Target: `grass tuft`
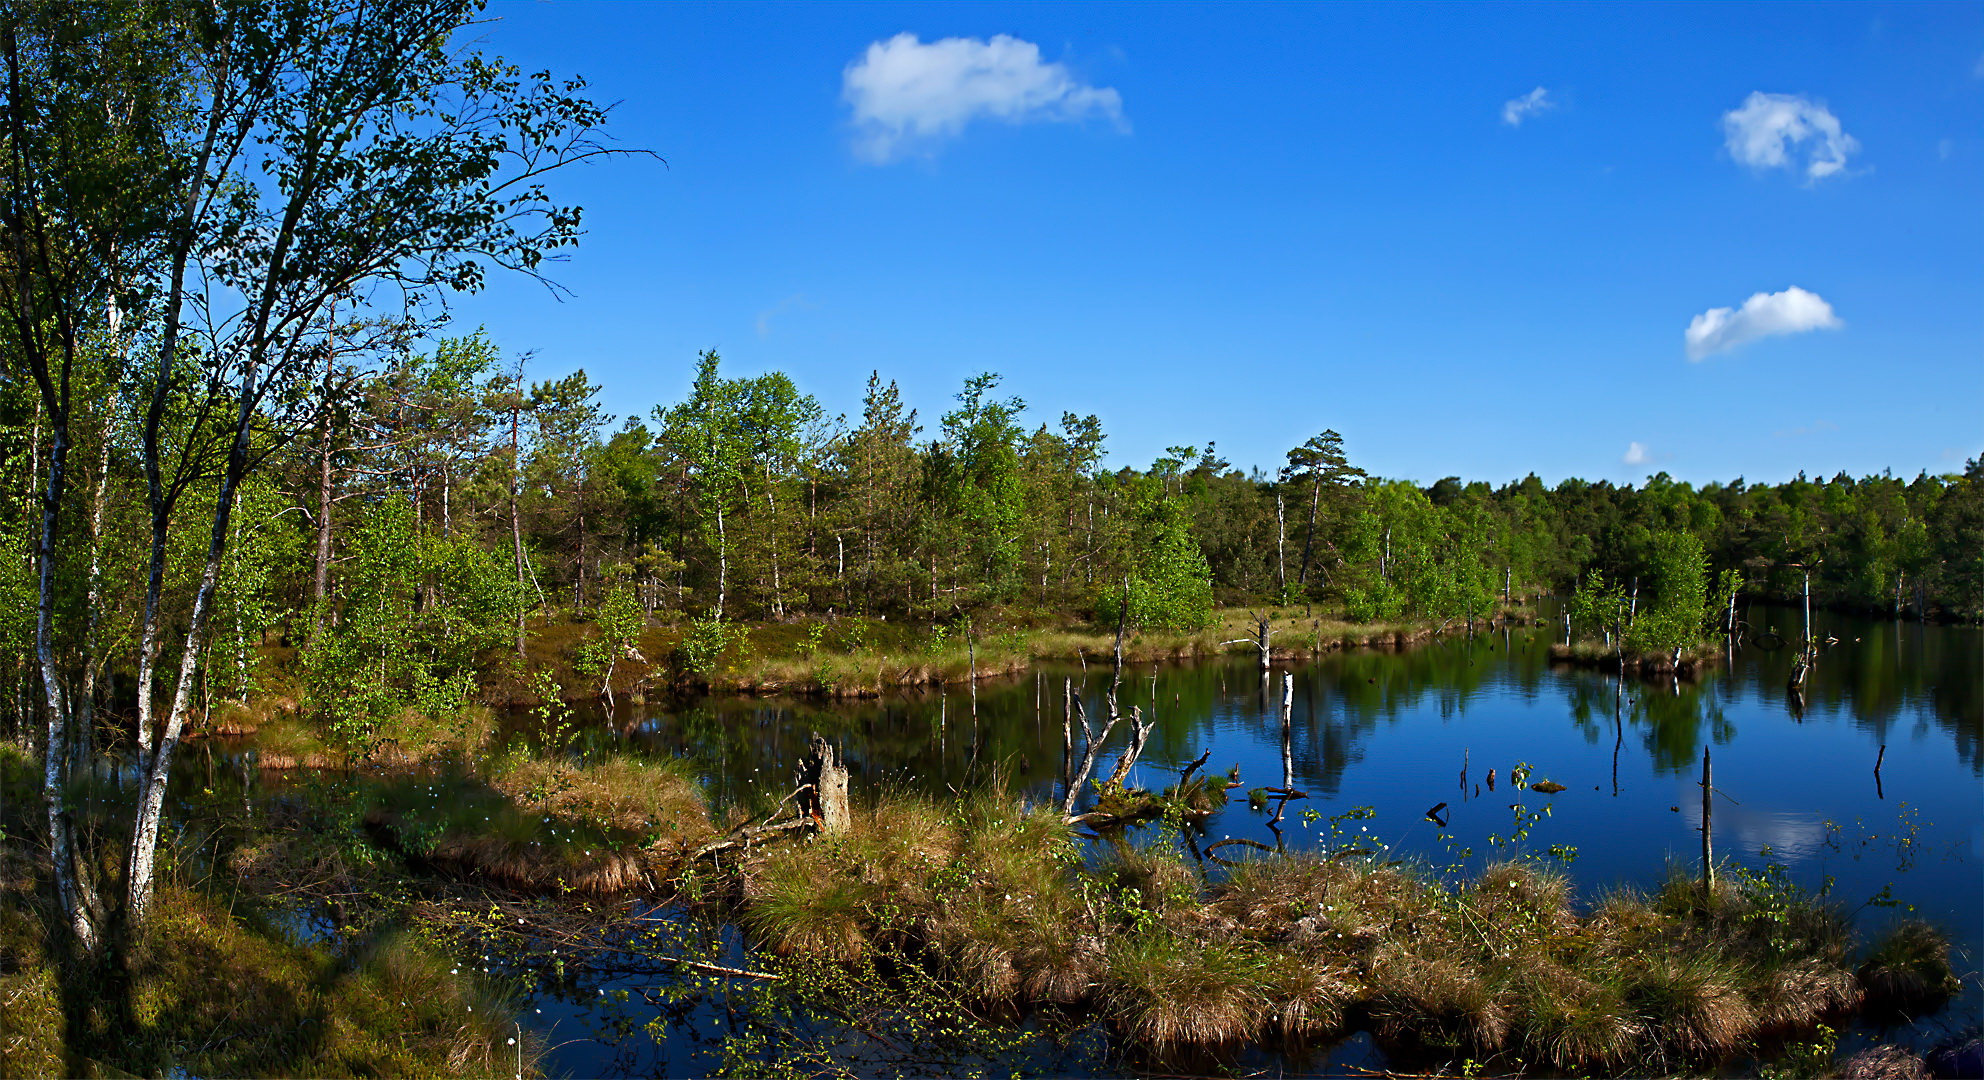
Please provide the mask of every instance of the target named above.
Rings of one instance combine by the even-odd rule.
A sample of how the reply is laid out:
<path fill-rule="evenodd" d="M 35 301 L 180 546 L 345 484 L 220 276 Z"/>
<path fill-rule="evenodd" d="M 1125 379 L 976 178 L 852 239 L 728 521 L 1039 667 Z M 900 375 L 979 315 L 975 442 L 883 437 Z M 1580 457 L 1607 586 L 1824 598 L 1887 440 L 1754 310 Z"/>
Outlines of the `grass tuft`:
<path fill-rule="evenodd" d="M 1960 988 L 1949 959 L 1948 937 L 1936 927 L 1919 920 L 1902 920 L 1891 927 L 1874 943 L 1856 973 L 1873 1006 L 1884 1011 L 1917 1011 L 1926 1006 L 1938 1005 Z"/>

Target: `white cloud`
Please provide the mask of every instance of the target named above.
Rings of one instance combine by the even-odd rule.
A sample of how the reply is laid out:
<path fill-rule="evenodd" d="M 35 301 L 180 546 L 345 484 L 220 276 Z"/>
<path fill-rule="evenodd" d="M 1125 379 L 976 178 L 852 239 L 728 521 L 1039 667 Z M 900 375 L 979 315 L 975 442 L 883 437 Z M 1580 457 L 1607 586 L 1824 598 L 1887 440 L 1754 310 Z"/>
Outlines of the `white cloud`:
<path fill-rule="evenodd" d="M 1764 337 L 1793 334 L 1819 329 L 1836 329 L 1844 325 L 1834 312 L 1832 306 L 1816 294 L 1794 286 L 1777 293 L 1756 293 L 1746 300 L 1739 310 L 1726 307 L 1713 308 L 1693 318 L 1684 334 L 1689 360 L 1696 361 Z"/>
<path fill-rule="evenodd" d="M 1804 150 L 1804 173 L 1810 182 L 1843 172 L 1848 156 L 1858 151 L 1858 141 L 1844 132 L 1838 119 L 1824 106 L 1799 95 L 1752 93 L 1742 106 L 1725 114 L 1723 120 L 1727 149 L 1737 162 L 1759 169 L 1796 167 L 1799 150 Z"/>
<path fill-rule="evenodd" d="M 1947 160 L 1950 156 L 1954 148 L 1954 141 L 1949 138 L 1941 138 L 1937 145 L 1937 151 L 1939 160 Z"/>
<path fill-rule="evenodd" d="M 1623 463 L 1630 465 L 1640 465 L 1650 461 L 1651 457 L 1648 447 L 1642 443 L 1633 440 L 1629 445 L 1622 459 Z"/>
<path fill-rule="evenodd" d="M 1539 86 L 1527 94 L 1507 101 L 1502 108 L 1502 120 L 1510 126 L 1519 126 L 1527 116 L 1554 108 L 1557 104 L 1548 97 L 1547 89 Z"/>
<path fill-rule="evenodd" d="M 890 39 L 871 43 L 863 56 L 844 70 L 843 98 L 851 107 L 858 134 L 854 148 L 859 156 L 879 164 L 916 152 L 928 152 L 946 139 L 958 136 L 972 120 L 983 118 L 1017 124 L 1038 121 L 1076 121 L 1099 116 L 1126 130 L 1118 91 L 1079 82 L 1064 64 L 1043 62 L 1038 45 L 1006 35 L 984 39 L 952 37 L 924 44 L 915 34 L 901 33 Z"/>

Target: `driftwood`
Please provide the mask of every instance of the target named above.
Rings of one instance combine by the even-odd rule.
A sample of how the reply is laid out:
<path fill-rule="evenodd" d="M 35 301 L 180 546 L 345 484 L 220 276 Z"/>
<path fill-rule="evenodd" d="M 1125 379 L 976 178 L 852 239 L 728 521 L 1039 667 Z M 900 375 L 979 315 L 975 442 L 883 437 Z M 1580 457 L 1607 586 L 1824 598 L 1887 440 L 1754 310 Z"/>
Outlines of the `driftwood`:
<path fill-rule="evenodd" d="M 1254 840 L 1245 838 L 1229 838 L 1214 843 L 1205 847 L 1202 852 L 1204 856 L 1226 865 L 1232 865 L 1230 861 L 1220 856 L 1214 854 L 1216 849 L 1230 845 L 1241 845 L 1272 853 L 1279 850 Z"/>
<path fill-rule="evenodd" d="M 684 958 L 661 955 L 650 955 L 645 958 L 676 965 L 711 974 L 766 981 L 776 981 L 780 979 L 780 975 L 695 961 Z"/>
<path fill-rule="evenodd" d="M 817 828 L 817 824 L 812 818 L 802 817 L 766 825 L 748 827 L 738 830 L 730 836 L 704 845 L 690 855 L 691 861 L 727 851 L 748 848 L 759 839 L 797 830 Z"/>
<path fill-rule="evenodd" d="M 1099 733 L 1092 726 L 1081 698 L 1070 694 L 1069 703 L 1076 718 L 1080 721 L 1084 742 L 1082 755 L 1077 765 L 1072 754 L 1072 733 L 1064 715 L 1064 755 L 1069 759 L 1062 810 L 1074 822 L 1074 807 L 1110 734 L 1122 718 L 1118 705 L 1122 665 L 1122 650 L 1129 600 L 1128 581 L 1126 577 L 1115 642 L 1112 678 L 1106 699 L 1107 715 Z M 1141 723 L 1140 714 L 1132 710 L 1133 737 L 1112 774 L 1111 783 L 1120 783 L 1140 753 L 1151 726 Z"/>

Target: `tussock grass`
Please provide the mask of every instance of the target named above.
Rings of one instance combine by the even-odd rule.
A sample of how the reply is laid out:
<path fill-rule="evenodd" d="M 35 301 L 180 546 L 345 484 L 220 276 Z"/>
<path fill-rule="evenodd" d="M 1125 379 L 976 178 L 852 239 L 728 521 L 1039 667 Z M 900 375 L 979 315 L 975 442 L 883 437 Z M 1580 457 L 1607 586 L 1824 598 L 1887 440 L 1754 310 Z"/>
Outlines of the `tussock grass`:
<path fill-rule="evenodd" d="M 1131 1038 L 1163 1050 L 1182 1045 L 1207 1047 L 1236 1043 L 1254 1034 L 1272 1009 L 1267 958 L 1245 943 L 1207 943 L 1191 941 L 1160 925 L 1118 935 L 1109 943 L 1105 999 L 1112 1021 Z"/>
<path fill-rule="evenodd" d="M 1499 863 L 1456 885 L 1369 860 L 1291 854 L 1242 861 L 1213 883 L 1167 845 L 1119 844 L 1089 863 L 1074 859 L 1058 815 L 1031 813 L 998 797 L 976 796 L 949 808 L 891 795 L 859 821 L 854 835 L 766 851 L 747 865 L 740 911 L 746 924 L 775 951 L 857 959 L 881 942 L 921 949 L 980 1002 L 1005 1006 L 1051 1005 L 1093 1010 L 1126 1040 L 1155 1049 L 1214 1048 L 1260 1039 L 1307 1041 L 1362 1022 L 1386 1042 L 1487 1058 L 1506 1054 L 1562 1071 L 1679 1070 L 1729 1058 L 1767 1030 L 1796 1028 L 1860 1004 L 1860 985 L 1847 963 L 1851 938 L 1837 913 L 1772 878 L 1742 879 L 1704 898 L 1694 882 L 1677 879 L 1650 895 L 1621 890 L 1582 907 L 1562 873 L 1532 862 Z"/>
<path fill-rule="evenodd" d="M 339 767 L 345 762 L 342 754 L 334 753 L 315 724 L 308 723 L 294 713 L 278 713 L 260 721 L 252 740 L 258 767 L 271 770 L 324 769 Z"/>
<path fill-rule="evenodd" d="M 1918 1010 L 1925 1006 L 1940 1004 L 1960 988 L 1950 962 L 1948 937 L 1940 930 L 1921 920 L 1903 920 L 1890 927 L 1871 947 L 1856 973 L 1876 1009 L 1889 1012 Z"/>
<path fill-rule="evenodd" d="M 1891 1045 L 1881 1045 L 1859 1051 L 1842 1062 L 1833 1074 L 1841 1080 L 1929 1080 L 1931 1074 L 1923 1057 L 1903 1047 Z"/>
<path fill-rule="evenodd" d="M 798 953 L 823 955 L 833 960 L 852 961 L 865 955 L 879 892 L 871 882 L 842 873 L 822 873 L 822 856 L 797 846 L 774 853 L 756 864 L 746 879 L 744 923 L 772 950 L 783 955 Z M 832 847 L 832 841 L 820 841 L 813 846 Z"/>

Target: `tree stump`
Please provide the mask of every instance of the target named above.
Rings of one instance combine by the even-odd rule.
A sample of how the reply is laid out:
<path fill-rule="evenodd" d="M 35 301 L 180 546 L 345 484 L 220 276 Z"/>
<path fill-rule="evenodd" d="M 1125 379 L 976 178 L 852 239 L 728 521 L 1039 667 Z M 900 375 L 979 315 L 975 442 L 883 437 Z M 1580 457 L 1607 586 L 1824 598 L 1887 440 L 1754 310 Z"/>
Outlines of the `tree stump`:
<path fill-rule="evenodd" d="M 829 835 L 845 834 L 851 828 L 851 819 L 848 799 L 849 777 L 840 749 L 815 732 L 810 741 L 810 754 L 801 764 L 801 782 L 810 788 L 804 797 L 802 809 L 817 821 L 822 832 Z"/>

